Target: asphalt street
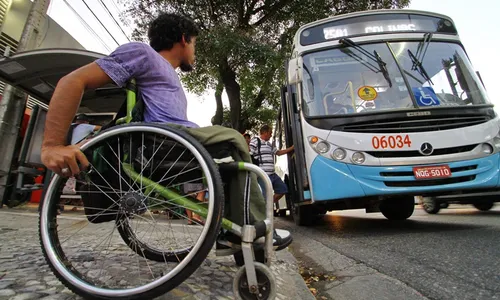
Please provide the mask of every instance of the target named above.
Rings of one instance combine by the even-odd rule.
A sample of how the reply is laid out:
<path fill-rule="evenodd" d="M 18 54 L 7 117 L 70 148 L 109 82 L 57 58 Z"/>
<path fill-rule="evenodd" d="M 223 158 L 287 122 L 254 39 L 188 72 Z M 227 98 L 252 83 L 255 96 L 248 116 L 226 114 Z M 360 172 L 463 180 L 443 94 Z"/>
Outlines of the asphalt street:
<path fill-rule="evenodd" d="M 290 218 L 281 218 L 278 222 L 279 226 L 290 229 L 295 236 L 291 251 L 299 257 L 305 252 L 301 248 L 309 247 L 314 243 L 328 248 L 370 269 L 397 280 L 424 297 L 432 299 L 500 299 L 500 203 L 490 211 L 480 212 L 471 206 L 455 206 L 442 210 L 436 215 L 430 215 L 417 207 L 412 217 L 407 221 L 393 223 L 387 220 L 379 213 L 367 214 L 362 210 L 330 212 L 313 227 L 296 227 Z M 319 255 L 303 255 L 302 259 L 318 263 Z M 371 291 L 366 291 L 367 298 Z M 321 262 L 317 267 L 321 268 Z"/>

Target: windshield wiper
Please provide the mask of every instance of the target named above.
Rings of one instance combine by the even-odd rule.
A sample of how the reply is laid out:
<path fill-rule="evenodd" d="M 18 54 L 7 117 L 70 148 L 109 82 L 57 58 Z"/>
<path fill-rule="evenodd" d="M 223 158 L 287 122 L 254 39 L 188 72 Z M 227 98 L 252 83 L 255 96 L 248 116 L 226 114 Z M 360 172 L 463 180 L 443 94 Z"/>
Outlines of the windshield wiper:
<path fill-rule="evenodd" d="M 388 82 L 389 83 L 389 87 L 392 87 L 392 83 L 390 77 L 389 78 L 389 73 L 387 69 L 386 64 L 382 59 L 376 50 L 374 50 L 374 54 L 376 57 L 380 70 L 381 70 L 384 77 Z"/>
<path fill-rule="evenodd" d="M 374 50 L 373 54 L 372 54 L 362 47 L 351 40 L 346 38 L 344 38 L 339 41 L 342 45 L 351 47 L 359 51 L 364 54 L 373 61 L 377 63 L 379 68 L 378 70 L 374 70 L 370 68 L 373 71 L 377 73 L 381 72 L 387 81 L 389 85 L 389 87 L 392 87 L 392 82 L 390 78 L 389 73 L 386 66 L 387 65 L 382 59 L 376 50 Z M 360 62 L 364 61 L 361 58 L 356 55 L 351 56 Z"/>
<path fill-rule="evenodd" d="M 433 33 L 429 32 L 424 34 L 424 38 L 423 39 L 419 44 L 417 48 L 416 56 L 419 61 L 422 62 L 429 46 L 433 35 Z M 412 69 L 414 67 L 413 65 Z"/>
<path fill-rule="evenodd" d="M 414 53 L 409 49 L 408 48 L 408 53 L 412 62 L 412 65 L 411 70 L 416 71 L 427 81 L 434 85 L 430 77 L 425 69 L 422 64 L 424 58 L 432 38 L 432 33 L 426 33 L 423 40 L 418 45 L 416 54 L 412 54 Z"/>

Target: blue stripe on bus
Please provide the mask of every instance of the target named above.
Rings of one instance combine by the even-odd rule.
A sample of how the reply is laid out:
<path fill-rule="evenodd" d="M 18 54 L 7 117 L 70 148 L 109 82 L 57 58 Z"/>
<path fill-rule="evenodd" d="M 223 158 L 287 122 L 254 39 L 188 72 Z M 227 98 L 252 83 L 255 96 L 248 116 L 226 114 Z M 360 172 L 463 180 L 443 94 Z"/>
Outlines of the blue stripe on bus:
<path fill-rule="evenodd" d="M 434 164 L 430 165 L 441 165 L 446 164 L 452 169 L 463 167 L 463 171 L 453 173 L 451 178 L 467 176 L 475 176 L 474 180 L 447 184 L 428 186 L 405 186 L 401 187 L 387 186 L 385 182 L 398 184 L 404 181 L 412 182 L 416 181 L 413 175 L 395 176 L 382 176 L 383 171 L 395 174 L 401 171 L 411 175 L 413 166 L 395 166 L 379 167 L 345 164 L 325 158 L 321 156 L 317 156 L 311 167 L 310 173 L 312 180 L 312 194 L 314 201 L 321 201 L 369 196 L 386 195 L 406 193 L 415 193 L 443 191 L 454 191 L 464 189 L 479 189 L 500 187 L 499 169 L 500 165 L 499 153 L 484 158 L 448 163 Z M 475 169 L 470 168 L 476 165 Z"/>

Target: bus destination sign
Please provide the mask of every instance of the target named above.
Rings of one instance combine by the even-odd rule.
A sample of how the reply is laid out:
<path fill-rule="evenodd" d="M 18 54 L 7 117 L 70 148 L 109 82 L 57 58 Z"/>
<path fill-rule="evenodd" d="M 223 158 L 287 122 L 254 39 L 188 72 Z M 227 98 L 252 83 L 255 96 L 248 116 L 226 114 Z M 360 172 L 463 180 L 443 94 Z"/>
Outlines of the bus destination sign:
<path fill-rule="evenodd" d="M 417 31 L 417 24 L 407 23 L 405 24 L 381 24 L 379 25 L 369 24 L 361 31 L 367 34 L 374 33 L 393 32 L 402 31 L 406 32 Z M 336 39 L 349 36 L 353 34 L 349 34 L 349 26 L 337 26 L 335 27 L 328 27 L 323 29 L 324 38 L 327 40 L 332 39 Z M 359 32 L 354 33 L 359 35 Z"/>
<path fill-rule="evenodd" d="M 388 33 L 401 32 L 427 32 L 438 33 L 457 34 L 456 30 L 451 21 L 436 17 L 412 14 L 405 14 L 398 13 L 394 14 L 381 14 L 364 16 L 345 19 L 330 22 L 306 29 L 301 34 L 300 39 L 301 45 L 308 45 L 348 37 L 364 35 Z"/>

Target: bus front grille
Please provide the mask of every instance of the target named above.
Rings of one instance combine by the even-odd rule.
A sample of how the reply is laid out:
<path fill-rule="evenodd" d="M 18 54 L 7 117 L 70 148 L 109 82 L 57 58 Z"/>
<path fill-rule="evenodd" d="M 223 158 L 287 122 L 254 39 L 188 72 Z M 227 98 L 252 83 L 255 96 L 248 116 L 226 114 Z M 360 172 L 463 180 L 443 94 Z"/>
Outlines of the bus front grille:
<path fill-rule="evenodd" d="M 357 122 L 352 124 L 344 125 L 340 128 L 335 128 L 335 130 L 340 130 L 345 132 L 360 133 L 400 133 L 421 132 L 425 132 L 447 130 L 477 125 L 484 123 L 492 119 L 489 116 L 479 115 L 477 116 L 446 116 L 434 118 L 430 118 L 410 119 L 406 118 L 402 119 L 395 119 L 380 121 L 373 121 Z"/>
<path fill-rule="evenodd" d="M 379 158 L 391 158 L 412 157 L 418 157 L 425 156 L 418 151 L 367 151 L 367 153 L 374 157 Z M 430 156 L 443 155 L 460 153 L 472 151 L 478 144 L 471 144 L 473 145 L 468 145 L 453 147 L 437 149 L 436 148 Z"/>
<path fill-rule="evenodd" d="M 380 172 L 380 176 L 389 177 L 393 177 L 410 176 L 414 176 L 414 173 L 411 171 L 401 171 L 399 172 Z M 477 169 L 477 165 L 470 165 L 468 166 L 458 167 L 452 168 L 450 169 L 453 175 L 459 172 L 468 171 Z"/>
<path fill-rule="evenodd" d="M 466 182 L 475 180 L 476 175 L 471 175 L 469 176 L 457 177 L 442 179 L 425 180 L 413 181 L 385 181 L 384 184 L 388 187 L 414 187 L 433 186 L 453 184 Z"/>
<path fill-rule="evenodd" d="M 406 180 L 402 181 L 398 180 L 391 181 L 391 177 L 393 178 L 404 177 L 413 177 L 414 175 L 412 171 L 388 172 L 380 172 L 380 176 L 386 177 L 384 183 L 387 187 L 417 187 L 432 186 L 445 185 L 466 182 L 475 180 L 476 176 L 470 172 L 477 169 L 478 165 L 468 165 L 470 166 L 465 166 L 450 168 L 451 172 L 454 177 L 446 178 L 435 179 L 417 180 Z M 459 174 L 462 172 L 468 172 L 467 174 Z"/>

